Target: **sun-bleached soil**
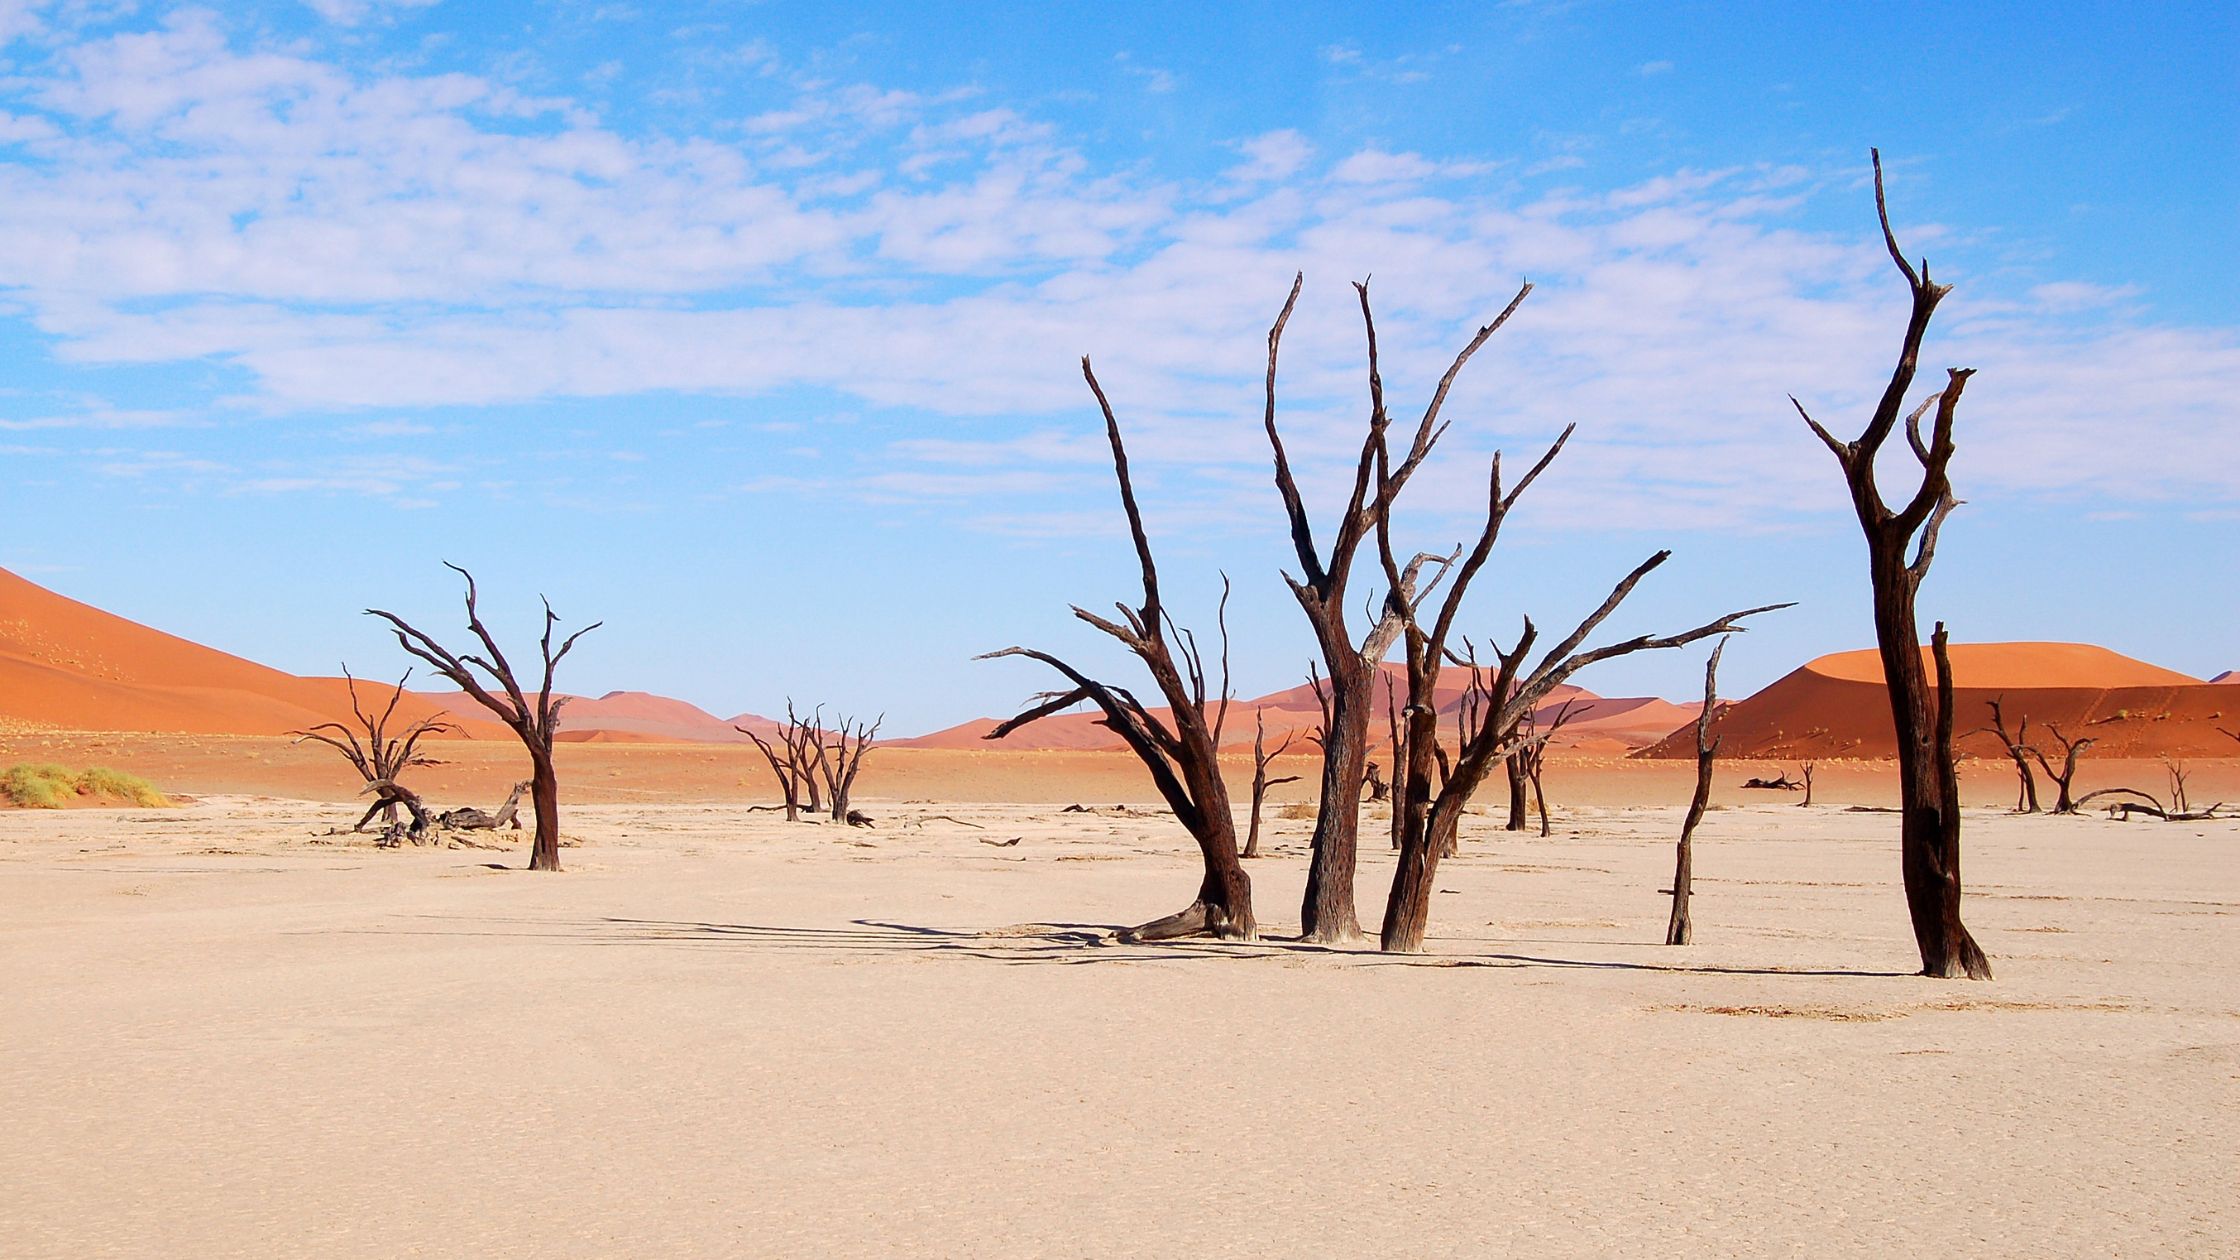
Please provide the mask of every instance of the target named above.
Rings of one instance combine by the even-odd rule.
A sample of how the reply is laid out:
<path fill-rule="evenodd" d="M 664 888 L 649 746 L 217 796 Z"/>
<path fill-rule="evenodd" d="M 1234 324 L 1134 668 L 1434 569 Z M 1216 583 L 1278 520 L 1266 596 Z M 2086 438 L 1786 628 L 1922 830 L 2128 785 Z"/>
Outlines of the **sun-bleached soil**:
<path fill-rule="evenodd" d="M 796 824 L 720 803 L 575 806 L 561 875 L 521 873 L 522 850 L 375 850 L 365 838 L 317 835 L 356 817 L 348 804 L 211 796 L 179 810 L 0 811 L 0 1256 L 1410 1255 L 2213 1255 L 2240 1233 L 2233 1175 L 2240 1083 L 2240 825 L 1968 816 L 1968 918 L 1999 969 L 1990 985 L 1912 977 L 1891 814 L 1756 802 L 1714 810 L 1699 837 L 1695 947 L 1660 947 L 1677 807 L 1559 806 L 1555 837 L 1509 837 L 1477 818 L 1443 875 L 1425 958 L 1284 943 L 1116 946 L 1108 931 L 1176 908 L 1195 885 L 1194 858 L 1172 820 L 1149 811 L 876 799 L 876 831 Z M 1295 931 L 1307 820 L 1281 819 L 1254 876 L 1264 928 Z M 1372 928 L 1390 862 L 1371 845 L 1361 883 Z"/>

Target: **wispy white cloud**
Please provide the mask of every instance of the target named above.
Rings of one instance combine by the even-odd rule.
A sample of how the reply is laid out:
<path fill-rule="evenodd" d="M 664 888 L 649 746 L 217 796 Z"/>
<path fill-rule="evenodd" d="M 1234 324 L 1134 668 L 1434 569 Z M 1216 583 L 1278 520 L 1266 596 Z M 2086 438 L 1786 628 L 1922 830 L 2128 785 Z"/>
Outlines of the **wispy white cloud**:
<path fill-rule="evenodd" d="M 1095 481 L 1100 436 L 1051 424 L 1083 407 L 1077 356 L 1092 352 L 1147 471 L 1211 518 L 1264 498 L 1257 377 L 1267 323 L 1296 269 L 1311 281 L 1286 343 L 1282 401 L 1301 456 L 1330 476 L 1344 467 L 1361 417 L 1361 329 L 1347 279 L 1374 272 L 1386 380 L 1399 404 L 1416 405 L 1458 344 L 1529 275 L 1540 288 L 1466 375 L 1449 406 L 1460 451 L 1533 444 L 1579 419 L 1583 434 L 1541 509 L 1591 527 L 1777 522 L 1828 510 L 1824 455 L 1786 409 L 1793 391 L 1836 424 L 1868 403 L 1886 372 L 1902 298 L 1860 200 L 1861 231 L 1830 238 L 1794 226 L 1802 199 L 1861 196 L 1850 180 L 1789 168 L 1676 171 L 1606 195 L 1519 193 L 1494 163 L 1367 147 L 1327 156 L 1290 130 L 1238 141 L 1242 162 L 1202 187 L 1096 166 L 1050 125 L 964 89 L 922 94 L 818 78 L 755 46 L 736 54 L 781 83 L 791 102 L 719 136 L 627 135 L 572 102 L 530 99 L 472 75 L 353 75 L 298 49 L 241 49 L 214 15 L 186 13 L 150 29 L 70 47 L 0 92 L 0 129 L 35 160 L 0 164 L 0 281 L 68 363 L 227 364 L 263 410 L 393 409 L 648 393 L 752 394 L 799 387 L 961 421 L 957 435 L 888 444 L 880 467 L 785 482 L 796 491 L 942 503 L 991 496 L 1062 498 Z M 2137 323 L 2121 291 L 2057 282 L 2002 299 L 1964 276 L 1931 343 L 1932 360 L 1980 367 L 1965 410 L 1962 477 L 2032 493 L 2240 500 L 2240 335 Z M 443 470 L 353 466 L 338 473 L 178 466 L 247 491 L 402 493 Z M 1479 473 L 1463 460 L 1425 485 L 1427 504 L 1472 511 Z M 2124 486 L 2110 489 L 2095 454 L 2119 431 L 2131 455 Z M 1908 246 L 1935 244 L 1939 227 L 1914 217 L 1897 188 Z M 993 528 L 1067 507 L 1025 503 L 982 518 Z"/>

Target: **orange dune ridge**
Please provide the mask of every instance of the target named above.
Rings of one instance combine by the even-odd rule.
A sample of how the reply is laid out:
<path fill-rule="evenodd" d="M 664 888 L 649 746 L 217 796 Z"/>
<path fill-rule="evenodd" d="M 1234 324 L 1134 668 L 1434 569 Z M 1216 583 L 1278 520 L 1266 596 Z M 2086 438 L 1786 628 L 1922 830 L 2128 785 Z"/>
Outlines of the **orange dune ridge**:
<path fill-rule="evenodd" d="M 170 732 L 200 735 L 282 735 L 326 722 L 353 723 L 349 683 L 342 678 L 298 677 L 130 621 L 44 589 L 6 570 L 0 570 L 0 722 L 29 729 Z M 734 724 L 774 731 L 776 725 L 752 713 L 722 720 L 684 702 L 636 692 L 616 692 L 597 698 L 570 698 L 562 736 L 576 742 L 603 735 L 610 742 L 747 742 Z M 411 693 L 399 700 L 390 728 L 392 732 L 423 718 L 440 718 L 455 726 L 452 738 L 510 739 L 490 714 L 461 692 Z M 375 713 L 395 696 L 394 683 L 361 677 L 356 685 L 360 705 Z"/>
<path fill-rule="evenodd" d="M 2093 738 L 2095 757 L 2231 756 L 2235 745 L 2216 728 L 2240 725 L 2240 704 L 2229 689 L 2087 644 L 2027 643 L 1952 644 L 1956 747 L 1963 756 L 2004 758 L 2004 748 L 1990 730 L 1990 701 L 2001 701 L 2009 732 L 2020 736 L 2021 721 L 2030 720 L 2029 742 L 2058 755 L 2044 728 L 2051 724 L 2071 738 Z M 1820 657 L 1722 712 L 1715 726 L 1724 756 L 1791 760 L 1818 757 L 1877 758 L 1895 756 L 1895 740 L 1878 655 L 1867 649 Z M 1639 755 L 1645 757 L 1693 757 L 1693 729 L 1679 729 Z"/>
<path fill-rule="evenodd" d="M 277 735 L 326 721 L 348 721 L 352 706 L 344 679 L 298 677 L 170 635 L 61 596 L 0 569 L 0 718 L 17 724 L 58 729 L 168 731 L 201 734 Z M 443 715 L 438 705 L 410 693 L 397 706 L 402 722 Z M 395 692 L 392 684 L 360 679 L 358 691 L 364 706 L 386 705 Z M 468 737 L 486 737 L 500 733 L 493 724 L 476 723 Z"/>

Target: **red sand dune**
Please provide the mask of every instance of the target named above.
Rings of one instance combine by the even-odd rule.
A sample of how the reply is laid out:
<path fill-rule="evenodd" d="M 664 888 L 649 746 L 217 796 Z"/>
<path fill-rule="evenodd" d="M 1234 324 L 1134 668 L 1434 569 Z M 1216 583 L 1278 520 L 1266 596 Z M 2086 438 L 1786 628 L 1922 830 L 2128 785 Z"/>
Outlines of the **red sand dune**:
<path fill-rule="evenodd" d="M 0 569 L 0 718 L 24 725 L 59 729 L 169 731 L 199 734 L 281 734 L 321 722 L 348 719 L 351 699 L 342 678 L 301 678 L 166 634 L 74 601 Z M 406 696 L 397 713 L 405 721 L 438 714 L 436 706 L 416 696 Z M 358 690 L 365 704 L 386 703 L 394 686 L 362 679 Z"/>
<path fill-rule="evenodd" d="M 172 636 L 56 594 L 0 569 L 0 720 L 31 727 L 73 730 L 173 732 L 218 735 L 281 735 L 327 721 L 350 722 L 352 704 L 345 679 L 299 677 Z M 616 692 L 594 699 L 573 700 L 564 714 L 562 737 L 577 742 L 599 733 L 618 741 L 745 741 L 733 723 L 773 725 L 750 714 L 726 722 L 683 702 L 637 692 Z M 395 710 L 397 726 L 425 717 L 447 717 L 465 738 L 507 738 L 495 718 L 461 693 L 408 694 Z M 368 709 L 388 703 L 394 684 L 360 678 L 357 692 Z"/>
<path fill-rule="evenodd" d="M 2091 755 L 2108 757 L 2227 756 L 2233 744 L 2215 728 L 2240 720 L 2231 691 L 2091 645 L 2050 643 L 1953 644 L 1956 746 L 1964 756 L 2004 757 L 1999 740 L 1987 731 L 1990 699 L 2001 699 L 2011 733 L 2028 717 L 2033 741 L 2052 752 L 2058 746 L 2041 738 L 2044 726 L 2055 725 L 2071 738 L 2088 736 L 2098 741 Z M 1725 757 L 1795 760 L 1816 757 L 1877 758 L 1895 755 L 1895 741 L 1877 656 L 1871 649 L 1821 657 L 1725 710 L 1715 725 Z M 1693 728 L 1677 729 L 1640 757 L 1693 757 Z"/>
<path fill-rule="evenodd" d="M 1605 698 L 1568 684 L 1557 687 L 1535 713 L 1544 724 L 1568 701 L 1576 710 L 1554 742 L 1577 751 L 1625 752 L 1655 741 L 1679 722 L 1692 721 L 1695 709 L 1654 698 Z M 984 737 L 1000 720 L 980 718 L 922 736 L 886 742 L 895 747 L 956 749 L 1091 750 L 1123 748 L 1118 737 L 1101 725 L 1101 715 L 1091 709 L 1044 718 L 992 744 Z M 1255 710 L 1263 717 L 1269 743 L 1280 744 L 1286 736 L 1294 736 L 1293 751 L 1308 747 L 1305 736 L 1321 722 L 1321 712 L 1311 684 L 1302 684 L 1259 697 L 1232 701 L 1222 739 L 1224 748 L 1249 748 L 1253 740 Z M 1392 699 L 1405 694 L 1405 668 L 1389 661 L 1382 668 L 1394 689 L 1389 693 L 1378 685 L 1371 741 L 1381 740 L 1387 730 Z M 1467 683 L 1465 671 L 1449 668 L 1444 672 L 1437 694 L 1439 711 L 1450 720 L 1460 706 Z M 1168 708 L 1153 709 L 1163 721 L 1171 718 Z"/>
<path fill-rule="evenodd" d="M 2231 684 L 2240 684 L 2240 671 L 2227 670 L 2209 679 L 2209 683 L 2222 685 Z"/>

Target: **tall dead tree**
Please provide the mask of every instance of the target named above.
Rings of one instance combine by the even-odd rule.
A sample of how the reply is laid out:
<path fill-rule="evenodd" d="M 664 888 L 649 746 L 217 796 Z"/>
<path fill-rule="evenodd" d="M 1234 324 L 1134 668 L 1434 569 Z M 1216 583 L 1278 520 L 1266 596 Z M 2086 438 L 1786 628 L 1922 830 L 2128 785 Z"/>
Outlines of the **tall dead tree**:
<path fill-rule="evenodd" d="M 597 621 L 567 636 L 555 650 L 553 636 L 558 619 L 547 600 L 544 604 L 544 624 L 540 643 L 541 681 L 533 699 L 519 684 L 515 671 L 478 615 L 476 581 L 466 569 L 445 563 L 465 580 L 464 597 L 468 626 L 486 655 L 456 654 L 391 612 L 368 608 L 367 613 L 388 622 L 404 651 L 425 662 L 515 731 L 531 761 L 531 793 L 536 823 L 529 870 L 558 871 L 560 843 L 557 776 L 552 756 L 564 697 L 555 699 L 552 688 L 556 666 L 584 635 L 604 624 Z"/>
<path fill-rule="evenodd" d="M 2036 782 L 2028 758 L 2033 751 L 2027 743 L 2028 715 L 2019 717 L 2017 729 L 2010 734 L 2003 719 L 2003 695 L 1986 701 L 1992 713 L 1992 725 L 1987 728 L 1979 728 L 1979 733 L 1991 733 L 1998 739 L 2015 767 L 2018 777 L 2018 797 L 2013 813 L 2040 813 Z"/>
<path fill-rule="evenodd" d="M 1520 305 L 1532 287 L 1527 283 L 1493 321 L 1480 328 L 1447 368 L 1421 418 L 1404 456 L 1380 475 L 1375 464 L 1387 446 L 1388 417 L 1377 372 L 1375 334 L 1366 284 L 1355 285 L 1369 339 L 1370 420 L 1360 449 L 1349 496 L 1327 553 L 1320 552 L 1276 422 L 1276 375 L 1281 336 L 1300 293 L 1304 278 L 1298 276 L 1268 336 L 1264 425 L 1273 455 L 1275 477 L 1300 571 L 1284 577 L 1311 625 L 1329 675 L 1330 719 L 1325 728 L 1321 800 L 1302 905 L 1302 939 L 1330 944 L 1361 939 L 1355 887 L 1360 802 L 1379 665 L 1401 632 L 1402 610 L 1417 598 L 1416 588 L 1426 563 L 1438 565 L 1433 586 L 1454 561 L 1422 554 L 1390 571 L 1382 609 L 1374 625 L 1357 640 L 1348 623 L 1348 590 L 1356 556 L 1374 526 L 1389 516 L 1395 500 L 1445 430 L 1439 416 L 1454 380 L 1467 362 Z"/>
<path fill-rule="evenodd" d="M 351 830 L 361 832 L 378 814 L 386 824 L 397 824 L 400 807 L 412 814 L 412 834 L 417 837 L 429 830 L 429 815 L 417 795 L 402 787 L 398 778 L 409 768 L 436 764 L 418 752 L 419 741 L 426 736 L 457 731 L 453 724 L 433 716 L 415 720 L 394 736 L 387 731 L 413 672 L 408 668 L 378 715 L 369 713 L 359 699 L 357 681 L 345 663 L 342 668 L 350 698 L 355 728 L 334 721 L 291 732 L 297 743 L 309 741 L 325 744 L 341 753 L 361 776 L 375 800 Z"/>
<path fill-rule="evenodd" d="M 1789 606 L 1784 603 L 1732 613 L 1679 635 L 1645 635 L 1587 650 L 1581 645 L 1621 604 L 1639 580 L 1671 556 L 1660 550 L 1621 580 L 1602 604 L 1527 671 L 1524 667 L 1539 634 L 1528 617 L 1516 645 L 1498 654 L 1499 668 L 1488 694 L 1502 699 L 1479 718 L 1474 735 L 1449 757 L 1438 747 L 1437 686 L 1443 664 L 1452 657 L 1447 644 L 1471 583 L 1484 565 L 1515 502 L 1559 454 L 1573 430 L 1568 428 L 1511 491 L 1504 494 L 1499 454 L 1492 459 L 1486 524 L 1452 577 L 1437 611 L 1426 625 L 1419 598 L 1402 606 L 1403 635 L 1408 677 L 1408 760 L 1395 779 L 1396 810 L 1403 813 L 1401 850 L 1379 937 L 1383 950 L 1414 953 L 1422 948 L 1439 859 L 1453 848 L 1464 808 L 1495 765 L 1516 750 L 1517 737 L 1510 734 L 1542 699 L 1579 670 L 1600 661 L 1641 651 L 1678 647 L 1714 635 L 1739 631 L 1742 618 Z M 1403 589 L 1386 515 L 1374 522 L 1379 554 L 1395 589 Z M 1380 481 L 1388 462 L 1382 447 L 1376 453 Z"/>
<path fill-rule="evenodd" d="M 1118 640 L 1142 663 L 1171 709 L 1171 729 L 1127 689 L 1097 681 L 1050 653 L 1014 646 L 983 655 L 980 659 L 1019 656 L 1042 662 L 1066 677 L 1071 689 L 1047 694 L 1030 708 L 992 729 L 985 737 L 992 740 L 1083 701 L 1094 703 L 1103 715 L 1102 724 L 1119 736 L 1144 764 L 1171 810 L 1201 848 L 1202 880 L 1194 900 L 1179 912 L 1123 933 L 1123 940 L 1160 940 L 1201 934 L 1248 940 L 1257 936 L 1249 879 L 1241 863 L 1231 803 L 1218 759 L 1219 738 L 1230 701 L 1225 620 L 1228 584 L 1224 576 L 1220 613 L 1221 655 L 1217 705 L 1209 705 L 1206 666 L 1192 633 L 1175 625 L 1163 602 L 1155 563 L 1134 492 L 1120 427 L 1086 356 L 1081 369 L 1102 413 L 1123 507 L 1140 570 L 1143 598 L 1139 607 L 1119 602 L 1120 623 L 1074 606 L 1075 617 Z"/>
<path fill-rule="evenodd" d="M 857 775 L 883 721 L 883 715 L 868 724 L 858 723 L 843 715 L 838 717 L 837 738 L 828 746 L 829 758 L 820 757 L 817 764 L 824 777 L 831 818 L 835 821 L 854 824 L 851 819 L 850 798 Z"/>
<path fill-rule="evenodd" d="M 1255 709 L 1254 771 L 1252 784 L 1247 839 L 1241 855 L 1244 859 L 1258 859 L 1263 806 L 1268 788 L 1299 780 L 1297 775 L 1270 777 L 1268 773 L 1270 763 L 1289 748 L 1296 736 L 1287 734 L 1281 744 L 1272 750 L 1265 748 L 1264 712 Z"/>
<path fill-rule="evenodd" d="M 1800 807 L 1808 807 L 1813 803 L 1814 777 L 1817 762 L 1811 761 L 1801 763 L 1800 772 L 1804 788 L 1804 797 L 1799 803 Z"/>
<path fill-rule="evenodd" d="M 1716 671 L 1726 640 L 1722 638 L 1714 647 L 1707 662 L 1704 702 L 1695 725 L 1697 780 L 1676 847 L 1676 865 L 1671 890 L 1672 902 L 1665 944 L 1669 946 L 1686 945 L 1692 942 L 1692 900 L 1693 835 L 1708 807 L 1714 766 L 1719 741 L 1710 733 L 1717 716 Z"/>
<path fill-rule="evenodd" d="M 2057 799 L 2052 811 L 2056 814 L 2072 814 L 2078 810 L 2072 794 L 2072 786 L 2082 754 L 2097 741 L 2092 737 L 2070 739 L 2055 725 L 2048 723 L 2047 728 L 2055 742 L 2061 746 L 2063 755 L 2061 769 L 2055 770 L 2043 752 L 2035 747 L 2027 749 L 2047 776 L 2057 787 Z"/>
<path fill-rule="evenodd" d="M 1904 417 L 1905 439 L 1923 474 L 1917 490 L 1895 511 L 1886 503 L 1877 484 L 1877 457 L 1897 426 L 1916 372 L 1921 344 L 1935 308 L 1950 288 L 1930 281 L 1925 260 L 1917 271 L 1900 250 L 1889 224 L 1878 151 L 1873 158 L 1877 214 L 1887 252 L 1910 287 L 1911 310 L 1895 368 L 1860 438 L 1840 442 L 1791 397 L 1799 414 L 1840 463 L 1867 543 L 1874 626 L 1896 734 L 1902 798 L 1901 863 L 1910 916 L 1925 976 L 1990 979 L 1989 962 L 1961 921 L 1960 817 L 1958 796 L 1945 787 L 1954 780 L 1949 732 L 1951 713 L 1932 718 L 1930 686 L 1922 659 L 1915 609 L 1918 589 L 1929 568 L 1942 524 L 1957 503 L 1948 477 L 1956 409 L 1972 369 L 1949 369 L 1946 386 Z M 1921 434 L 1921 417 L 1933 405 L 1936 413 L 1929 439 Z"/>

